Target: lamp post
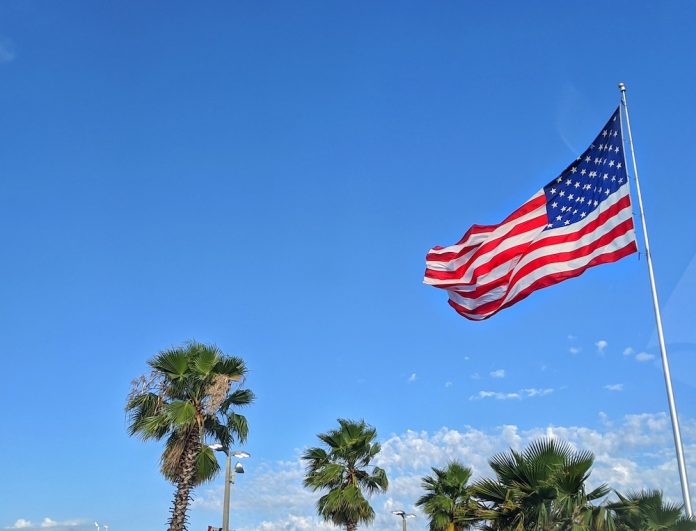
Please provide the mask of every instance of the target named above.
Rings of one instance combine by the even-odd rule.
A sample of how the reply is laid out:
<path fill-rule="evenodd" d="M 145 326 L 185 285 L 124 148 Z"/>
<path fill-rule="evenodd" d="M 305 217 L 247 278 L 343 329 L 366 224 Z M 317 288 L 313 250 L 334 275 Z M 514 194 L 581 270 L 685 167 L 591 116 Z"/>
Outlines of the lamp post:
<path fill-rule="evenodd" d="M 411 518 L 415 518 L 416 516 L 415 514 L 407 513 L 402 510 L 398 510 L 400 511 L 392 511 L 392 515 L 393 514 L 402 518 L 402 529 L 403 531 L 407 531 L 407 519 Z"/>
<path fill-rule="evenodd" d="M 226 454 L 225 490 L 224 491 L 223 524 L 223 531 L 229 531 L 229 519 L 230 497 L 230 485 L 235 482 L 235 475 L 239 473 L 244 473 L 244 469 L 241 462 L 237 462 L 233 469 L 231 465 L 231 460 L 232 456 L 239 459 L 251 457 L 249 453 L 244 451 L 239 451 L 231 452 L 221 444 L 213 444 L 208 446 L 213 450 L 222 452 Z"/>

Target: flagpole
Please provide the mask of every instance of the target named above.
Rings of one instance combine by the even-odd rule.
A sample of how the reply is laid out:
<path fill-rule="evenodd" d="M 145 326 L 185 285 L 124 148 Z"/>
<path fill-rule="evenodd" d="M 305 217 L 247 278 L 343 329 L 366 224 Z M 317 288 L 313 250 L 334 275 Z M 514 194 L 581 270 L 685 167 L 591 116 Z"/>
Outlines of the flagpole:
<path fill-rule="evenodd" d="M 644 239 L 645 250 L 651 287 L 654 311 L 657 325 L 657 330 L 669 407 L 682 492 L 684 501 L 684 508 L 688 517 L 693 518 L 689 486 L 679 423 L 678 419 L 664 337 L 653 268 L 646 222 L 633 143 L 626 94 L 626 88 L 624 83 L 619 83 L 618 87 L 621 92 L 621 102 L 625 112 L 629 143 L 632 159 L 640 215 Z"/>

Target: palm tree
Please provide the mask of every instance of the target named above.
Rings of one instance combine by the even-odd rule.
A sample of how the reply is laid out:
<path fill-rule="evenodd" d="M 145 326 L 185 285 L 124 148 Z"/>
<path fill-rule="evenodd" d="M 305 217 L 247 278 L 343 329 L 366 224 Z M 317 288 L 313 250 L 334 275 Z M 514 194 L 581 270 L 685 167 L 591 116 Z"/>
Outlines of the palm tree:
<path fill-rule="evenodd" d="M 433 476 L 425 476 L 422 481 L 422 487 L 428 492 L 421 496 L 416 503 L 425 512 L 429 519 L 429 531 L 461 531 L 475 525 L 478 505 L 472 498 L 472 489 L 468 482 L 471 477 L 471 469 L 454 460 L 450 462 L 445 469 L 432 468 Z"/>
<path fill-rule="evenodd" d="M 233 382 L 241 382 L 248 370 L 240 358 L 225 355 L 216 347 L 190 341 L 183 346 L 160 352 L 148 362 L 152 370 L 150 374 L 133 381 L 126 407 L 129 422 L 128 429 L 130 436 L 136 435 L 145 440 L 167 438 L 161 460 L 161 470 L 166 479 L 177 485 L 169 522 L 169 531 L 182 531 L 186 528 L 187 512 L 193 487 L 213 477 L 220 468 L 215 457 L 206 443 L 206 437 L 228 449 L 233 442 L 243 443 L 247 439 L 248 429 L 245 417 L 234 412 L 233 407 L 247 405 L 253 401 L 255 395 L 248 389 L 231 390 Z"/>
<path fill-rule="evenodd" d="M 687 531 L 696 530 L 696 521 L 685 516 L 682 510 L 684 506 L 674 503 L 664 502 L 661 490 L 644 490 L 639 492 L 632 492 L 625 496 L 617 492 L 620 501 L 608 505 L 616 514 L 617 529 L 622 531 L 639 529 L 645 531 Z"/>
<path fill-rule="evenodd" d="M 534 530 L 543 531 L 571 529 L 575 531 L 613 529 L 613 522 L 607 509 L 591 504 L 609 494 L 609 488 L 603 484 L 588 493 L 585 484 L 595 457 L 588 451 L 577 452 L 567 443 L 549 439 L 541 439 L 534 442 L 521 453 L 513 450 L 493 457 L 489 463 L 495 474 L 496 479 L 484 479 L 474 485 L 474 493 L 485 506 L 478 514 L 488 522 L 484 529 L 497 530 Z"/>
<path fill-rule="evenodd" d="M 370 464 L 381 449 L 380 443 L 374 442 L 377 436 L 375 428 L 367 425 L 364 420 L 357 421 L 338 419 L 339 428 L 322 434 L 318 434 L 318 438 L 326 445 L 327 449 L 316 447 L 308 449 L 301 458 L 306 462 L 306 473 L 303 485 L 315 491 L 328 490 L 317 502 L 317 513 L 325 520 L 337 525 L 345 527 L 346 531 L 355 531 L 360 523 L 369 523 L 374 519 L 375 513 L 365 496 L 387 491 L 388 480 L 384 470 Z"/>

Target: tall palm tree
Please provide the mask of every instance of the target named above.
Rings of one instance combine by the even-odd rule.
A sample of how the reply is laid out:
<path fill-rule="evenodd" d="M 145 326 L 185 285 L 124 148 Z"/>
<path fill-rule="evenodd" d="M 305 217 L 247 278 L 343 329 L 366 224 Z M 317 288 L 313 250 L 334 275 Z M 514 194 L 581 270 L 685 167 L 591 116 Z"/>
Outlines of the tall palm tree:
<path fill-rule="evenodd" d="M 472 489 L 469 483 L 471 476 L 471 469 L 454 460 L 448 463 L 445 469 L 432 468 L 433 476 L 425 476 L 422 481 L 422 487 L 428 492 L 417 500 L 416 505 L 422 508 L 428 517 L 430 531 L 461 531 L 474 525 L 476 521 L 478 505 L 472 497 Z"/>
<path fill-rule="evenodd" d="M 683 506 L 678 504 L 664 501 L 662 492 L 658 490 L 644 490 L 639 492 L 632 492 L 625 496 L 617 492 L 620 501 L 608 505 L 616 514 L 617 529 L 623 531 L 638 529 L 644 531 L 687 531 L 696 530 L 696 521 L 685 516 L 683 512 Z"/>
<path fill-rule="evenodd" d="M 355 531 L 360 523 L 369 523 L 374 519 L 375 513 L 365 496 L 380 492 L 385 492 L 388 487 L 388 480 L 384 470 L 376 466 L 372 466 L 371 462 L 381 449 L 381 445 L 375 441 L 377 434 L 375 428 L 367 425 L 364 420 L 356 421 L 338 418 L 339 428 L 322 434 L 318 434 L 318 438 L 326 445 L 326 449 L 317 447 L 311 448 L 304 453 L 302 458 L 306 463 L 306 472 L 304 485 L 314 491 L 321 490 L 328 491 L 317 502 L 317 513 L 325 520 L 344 527 L 348 531 Z"/>
<path fill-rule="evenodd" d="M 483 479 L 474 485 L 475 494 L 486 507 L 480 511 L 481 517 L 488 521 L 485 529 L 526 530 L 545 531 L 571 529 L 575 531 L 613 529 L 613 523 L 608 510 L 592 503 L 609 494 L 609 487 L 602 485 L 588 492 L 585 487 L 595 457 L 588 451 L 577 452 L 567 443 L 551 439 L 542 439 L 533 442 L 522 452 L 511 451 L 494 456 L 489 463 L 495 474 L 495 479 Z"/>
<path fill-rule="evenodd" d="M 148 362 L 152 370 L 150 374 L 134 381 L 126 406 L 129 421 L 128 430 L 131 436 L 136 435 L 145 440 L 167 438 L 161 460 L 161 470 L 166 479 L 177 485 L 169 522 L 169 531 L 182 531 L 186 529 L 187 513 L 193 487 L 213 477 L 220 468 L 212 451 L 206 444 L 206 438 L 227 448 L 234 442 L 244 443 L 249 430 L 245 417 L 234 412 L 234 407 L 247 405 L 253 401 L 254 395 L 249 389 L 232 389 L 233 383 L 242 381 L 247 371 L 242 359 L 224 355 L 217 347 L 190 341 L 183 346 L 160 352 Z"/>

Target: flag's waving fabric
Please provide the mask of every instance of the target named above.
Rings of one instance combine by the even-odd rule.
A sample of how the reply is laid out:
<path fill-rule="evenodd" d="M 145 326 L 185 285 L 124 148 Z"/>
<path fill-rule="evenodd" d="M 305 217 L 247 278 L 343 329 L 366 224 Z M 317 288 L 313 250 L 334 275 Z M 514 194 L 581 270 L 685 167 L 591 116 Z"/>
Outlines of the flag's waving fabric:
<path fill-rule="evenodd" d="M 590 147 L 558 176 L 499 224 L 484 226 L 474 224 L 457 244 L 447 247 L 433 247 L 426 256 L 425 283 L 448 291 L 450 305 L 463 316 L 473 320 L 482 320 L 526 297 L 534 291 L 579 275 L 592 266 L 612 262 L 637 251 L 622 138 L 620 113 L 618 108 Z"/>

